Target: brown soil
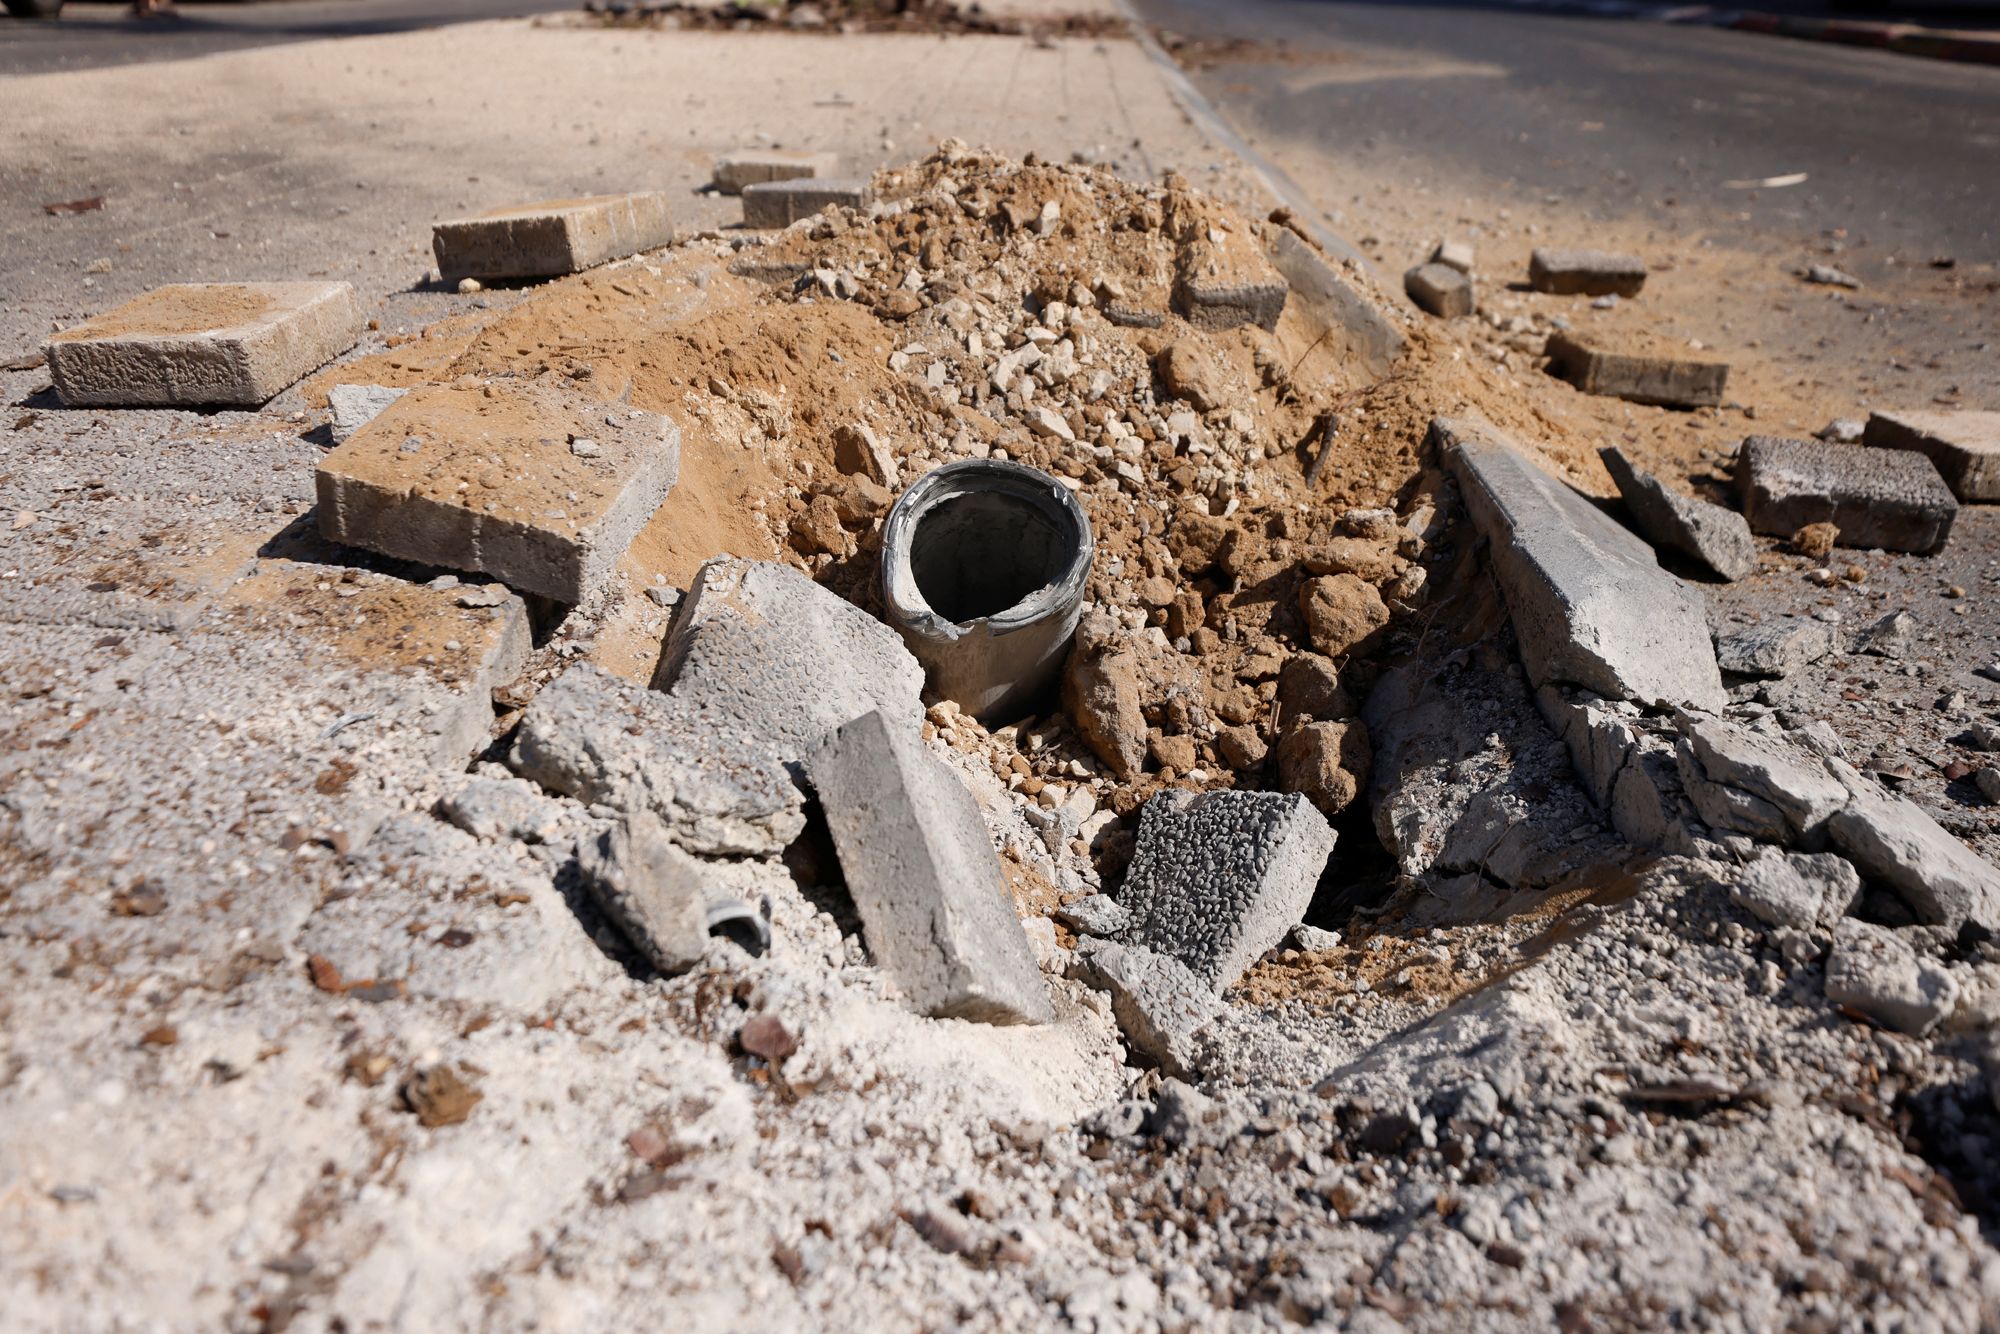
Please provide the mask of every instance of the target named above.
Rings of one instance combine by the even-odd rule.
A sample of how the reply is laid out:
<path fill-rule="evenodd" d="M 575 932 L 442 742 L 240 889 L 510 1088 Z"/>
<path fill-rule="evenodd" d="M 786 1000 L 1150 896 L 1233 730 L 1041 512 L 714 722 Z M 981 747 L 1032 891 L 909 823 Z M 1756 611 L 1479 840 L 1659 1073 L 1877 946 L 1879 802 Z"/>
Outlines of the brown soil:
<path fill-rule="evenodd" d="M 586 0 L 584 8 L 588 18 L 605 26 L 644 26 L 699 30 L 761 31 L 836 35 L 850 33 L 972 34 L 1102 38 L 1127 36 L 1127 24 L 1119 17 L 1097 14 L 1059 14 L 1023 18 L 987 15 L 978 4 L 962 5 L 946 0 L 790 0 L 777 4 L 726 3 L 708 4 L 677 3 L 624 5 L 615 0 Z"/>
<path fill-rule="evenodd" d="M 202 285 L 170 285 L 142 295 L 75 328 L 54 335 L 51 341 L 81 341 L 93 338 L 126 335 L 182 335 L 224 331 L 248 325 L 270 314 L 278 305 L 271 297 L 250 287 L 232 284 Z"/>

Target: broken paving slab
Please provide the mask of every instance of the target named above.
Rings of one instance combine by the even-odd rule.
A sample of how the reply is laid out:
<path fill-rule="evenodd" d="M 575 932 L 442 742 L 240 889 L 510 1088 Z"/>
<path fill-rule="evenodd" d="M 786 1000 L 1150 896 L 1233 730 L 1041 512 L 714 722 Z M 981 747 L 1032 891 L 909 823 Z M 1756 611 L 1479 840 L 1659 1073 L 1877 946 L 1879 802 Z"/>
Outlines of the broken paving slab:
<path fill-rule="evenodd" d="M 1548 373 L 1567 381 L 1586 394 L 1619 398 L 1642 404 L 1681 408 L 1713 407 L 1720 404 L 1730 368 L 1727 362 L 1690 355 L 1685 343 L 1644 335 L 1595 335 L 1560 330 L 1547 340 Z"/>
<path fill-rule="evenodd" d="M 1958 501 L 2000 503 L 2000 411 L 1917 412 L 1917 411 L 1872 412 L 1863 431 L 1864 446 L 1915 451 L 1930 459 Z"/>
<path fill-rule="evenodd" d="M 1841 761 L 1828 761 L 1829 769 L 1847 785 L 1852 796 L 1848 804 L 1826 823 L 1834 844 L 1865 876 L 1890 888 L 1924 923 L 1957 929 L 1969 920 L 1988 930 L 2000 929 L 2000 871 L 1978 857 L 1910 800 L 1889 795 Z"/>
<path fill-rule="evenodd" d="M 1213 989 L 1177 958 L 1140 946 L 1091 939 L 1079 956 L 1083 978 L 1109 993 L 1116 1022 L 1131 1048 L 1155 1062 L 1169 1076 L 1191 1075 L 1198 1059 L 1200 1035 L 1222 1009 Z"/>
<path fill-rule="evenodd" d="M 1717 635 L 1716 648 L 1718 664 L 1724 672 L 1742 677 L 1784 678 L 1827 656 L 1833 649 L 1833 636 L 1823 623 L 1804 618 L 1776 617 L 1757 625 L 1732 627 Z"/>
<path fill-rule="evenodd" d="M 1530 254 L 1529 281 L 1534 290 L 1548 294 L 1633 297 L 1639 294 L 1647 278 L 1647 267 L 1642 260 L 1634 256 L 1584 249 L 1537 248 Z"/>
<path fill-rule="evenodd" d="M 1912 1035 L 1924 1034 L 1950 1015 L 1958 1000 L 1959 984 L 1942 964 L 1920 957 L 1911 942 L 1890 928 L 1852 918 L 1839 922 L 1825 968 L 1825 995 L 1833 1003 L 1850 1007 L 1891 1028 Z"/>
<path fill-rule="evenodd" d="M 744 226 L 754 229 L 780 229 L 834 207 L 866 209 L 873 195 L 868 181 L 856 178 L 798 178 L 785 180 L 771 180 L 744 185 L 741 191 Z"/>
<path fill-rule="evenodd" d="M 1816 849 L 1825 845 L 1827 823 L 1850 802 L 1847 786 L 1827 770 L 1823 759 L 1780 734 L 1754 730 L 1719 718 L 1683 713 L 1675 719 L 1680 734 L 1676 749 L 1681 780 L 1696 809 L 1711 827 L 1772 843 Z"/>
<path fill-rule="evenodd" d="M 1703 564 L 1723 579 L 1733 581 L 1752 573 L 1756 567 L 1756 547 L 1747 521 L 1739 513 L 1668 488 L 1659 478 L 1634 466 L 1616 446 L 1600 449 L 1600 456 L 1641 534 L 1657 548 L 1668 549 Z"/>
<path fill-rule="evenodd" d="M 578 841 L 577 860 L 582 882 L 598 904 L 654 968 L 672 976 L 698 964 L 708 945 L 706 894 L 701 863 L 673 843 L 663 823 L 649 809 L 632 810 L 600 832 Z"/>
<path fill-rule="evenodd" d="M 525 710 L 507 764 L 522 776 L 579 801 L 620 811 L 651 810 L 674 840 L 693 852 L 718 856 L 769 856 L 781 851 L 805 828 L 801 795 L 753 726 L 645 688 L 586 664 L 577 664 L 545 686 Z"/>
<path fill-rule="evenodd" d="M 161 287 L 79 325 L 52 335 L 43 346 L 56 392 L 65 406 L 163 407 L 258 407 L 313 370 L 354 347 L 366 320 L 353 286 L 344 282 L 178 284 Z"/>
<path fill-rule="evenodd" d="M 1020 923 L 991 836 L 970 792 L 941 760 L 931 754 L 917 732 L 877 710 L 835 729 L 805 762 L 832 834 L 849 894 L 861 918 L 870 952 L 922 1013 L 999 1024 L 1049 1022 L 1054 1016 L 1040 972 Z"/>
<path fill-rule="evenodd" d="M 705 563 L 692 582 L 666 642 L 653 679 L 653 688 L 728 718 L 761 740 L 767 754 L 787 766 L 801 762 L 831 730 L 878 709 L 895 727 L 915 735 L 922 726 L 924 671 L 893 629 L 789 566 L 724 557 Z"/>
<path fill-rule="evenodd" d="M 1808 524 L 1831 523 L 1839 530 L 1837 540 L 1842 546 L 1928 553 L 1944 547 L 1957 514 L 1957 503 L 1934 464 L 1922 453 L 1753 435 L 1744 441 L 1737 463 L 1745 516 L 1756 531 L 1788 538 Z"/>
<path fill-rule="evenodd" d="M 1177 959 L 1217 993 L 1229 986 L 1301 920 L 1335 844 L 1335 834 L 1323 815 L 1302 795 L 1239 791 L 1192 792 L 1171 789 L 1152 798 L 1142 809 L 1136 848 L 1118 901 L 1132 914 L 1125 940 Z"/>
<path fill-rule="evenodd" d="M 1475 308 L 1474 286 L 1467 273 L 1457 268 L 1440 263 L 1427 263 L 1408 270 L 1404 277 L 1405 292 L 1422 310 L 1441 318 L 1457 318 L 1471 315 Z"/>
<path fill-rule="evenodd" d="M 1701 593 L 1659 567 L 1650 548 L 1566 485 L 1533 464 L 1489 424 L 1477 419 L 1437 418 L 1431 424 L 1431 442 L 1458 479 L 1474 521 L 1490 544 L 1493 565 L 1512 617 L 1523 660 L 1535 686 L 1556 682 L 1579 685 L 1607 698 L 1718 711 L 1726 699 L 1709 637 Z"/>
<path fill-rule="evenodd" d="M 669 245 L 675 240 L 670 198 L 664 191 L 564 199 L 503 209 L 474 217 L 442 221 L 433 226 L 432 249 L 443 280 L 556 277 L 579 272 L 613 260 Z"/>
<path fill-rule="evenodd" d="M 1367 293 L 1365 282 L 1357 276 L 1351 276 L 1290 229 L 1279 230 L 1270 252 L 1271 263 L 1285 279 L 1295 300 L 1291 304 L 1309 325 L 1315 338 L 1337 334 L 1342 352 L 1361 361 L 1374 375 L 1384 373 L 1406 345 L 1405 337 Z"/>
<path fill-rule="evenodd" d="M 838 157 L 836 153 L 771 149 L 743 149 L 717 156 L 713 171 L 713 182 L 718 192 L 725 195 L 738 195 L 749 185 L 778 181 L 834 177 L 838 169 Z"/>
<path fill-rule="evenodd" d="M 426 386 L 402 397 L 319 463 L 317 477 L 319 530 L 333 541 L 424 564 L 485 573 L 516 588 L 574 606 L 603 581 L 644 523 L 663 502 L 679 473 L 679 430 L 662 415 L 619 408 L 561 389 L 532 384 Z"/>

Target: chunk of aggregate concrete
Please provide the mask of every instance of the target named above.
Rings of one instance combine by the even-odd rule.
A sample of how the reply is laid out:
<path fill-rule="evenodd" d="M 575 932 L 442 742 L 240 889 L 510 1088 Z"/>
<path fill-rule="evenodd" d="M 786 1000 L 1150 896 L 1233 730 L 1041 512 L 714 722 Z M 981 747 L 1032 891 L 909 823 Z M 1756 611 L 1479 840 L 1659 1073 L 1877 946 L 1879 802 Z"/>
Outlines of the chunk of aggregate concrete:
<path fill-rule="evenodd" d="M 535 384 L 431 385 L 409 392 L 321 460 L 316 474 L 319 529 L 330 540 L 421 563 L 488 574 L 517 589 L 574 605 L 599 585 L 671 489 L 679 469 L 679 430 L 666 416 L 607 406 L 569 391 Z"/>
<path fill-rule="evenodd" d="M 1944 547 L 1957 514 L 1957 503 L 1934 464 L 1921 453 L 1753 435 L 1744 441 L 1738 465 L 1746 516 L 1755 531 L 1789 537 L 1808 524 L 1829 522 L 1839 530 L 1837 541 L 1843 546 L 1929 553 Z"/>
<path fill-rule="evenodd" d="M 1721 719 L 1683 714 L 1677 720 L 1680 736 L 1677 753 L 1682 782 L 1704 820 L 1713 827 L 1783 844 L 1824 845 L 1826 822 L 1850 802 L 1848 787 L 1828 771 L 1821 757 L 1783 737 L 1749 729 Z"/>
<path fill-rule="evenodd" d="M 1642 404 L 1686 408 L 1711 407 L 1720 404 L 1730 368 L 1727 362 L 1660 350 L 1661 345 L 1650 339 L 1628 345 L 1617 338 L 1602 340 L 1572 331 L 1557 331 L 1546 343 L 1549 372 L 1588 394 L 1615 397 Z"/>
<path fill-rule="evenodd" d="M 927 750 L 918 733 L 877 709 L 836 728 L 807 759 L 806 767 L 833 836 L 848 890 L 862 921 L 870 952 L 924 1014 L 1000 1024 L 1048 1022 L 1054 1015 L 1035 958 L 1016 914 L 997 853 L 975 801 L 954 773 Z"/>
<path fill-rule="evenodd" d="M 579 840 L 577 858 L 582 882 L 604 911 L 652 966 L 667 974 L 680 973 L 701 960 L 709 939 L 702 863 L 675 845 L 662 822 L 648 809 L 632 810 L 597 834 Z"/>
<path fill-rule="evenodd" d="M 1822 927 L 1844 916 L 1861 896 L 1860 876 L 1846 859 L 1831 853 L 1795 853 L 1769 847 L 1759 848 L 1730 884 L 1731 900 L 1768 925 L 1806 930 Z"/>
<path fill-rule="evenodd" d="M 1056 909 L 1055 917 L 1080 934 L 1095 936 L 1114 936 L 1130 924 L 1130 912 L 1115 899 L 1103 894 L 1091 894 Z"/>
<path fill-rule="evenodd" d="M 1249 324 L 1274 331 L 1290 290 L 1283 276 L 1266 261 L 1214 273 L 1190 265 L 1178 276 L 1172 295 L 1173 309 L 1190 324 L 1201 329 L 1224 330 Z"/>
<path fill-rule="evenodd" d="M 1853 646 L 1855 651 L 1883 657 L 1902 658 L 1913 646 L 1917 622 L 1909 610 L 1900 608 L 1867 625 L 1857 634 Z"/>
<path fill-rule="evenodd" d="M 1700 562 L 1725 580 L 1738 580 L 1756 569 L 1756 549 L 1749 525 L 1739 513 L 1668 488 L 1658 477 L 1635 467 L 1616 446 L 1600 450 L 1600 455 L 1639 531 L 1654 547 L 1671 550 Z"/>
<path fill-rule="evenodd" d="M 1949 971 L 1937 962 L 1919 957 L 1911 943 L 1889 928 L 1851 918 L 1839 923 L 1825 968 L 1825 995 L 1834 1004 L 1849 1006 L 1893 1029 L 1912 1035 L 1923 1035 L 1952 1013 L 1960 990 Z"/>
<path fill-rule="evenodd" d="M 534 785 L 514 777 L 476 777 L 468 780 L 439 800 L 437 811 L 448 822 L 483 841 L 513 840 L 536 843 L 546 841 L 560 820 L 561 810 Z"/>
<path fill-rule="evenodd" d="M 327 392 L 331 436 L 336 444 L 343 443 L 409 390 L 405 389 L 371 384 L 359 385 L 335 385 Z"/>
<path fill-rule="evenodd" d="M 525 710 L 507 762 L 517 773 L 555 792 L 620 811 L 651 810 L 676 841 L 693 852 L 719 856 L 768 856 L 784 850 L 805 828 L 801 795 L 752 726 L 645 688 L 586 664 L 577 664 L 545 686 Z"/>
<path fill-rule="evenodd" d="M 1323 815 L 1302 795 L 1220 790 L 1199 795 L 1171 789 L 1152 798 L 1142 810 L 1136 848 L 1119 900 L 1132 917 L 1125 941 L 1177 958 L 1216 993 L 1230 985 L 1301 920 L 1335 843 L 1335 834 Z"/>
<path fill-rule="evenodd" d="M 1832 634 L 1822 623 L 1804 618 L 1778 617 L 1757 625 L 1731 627 L 1717 636 L 1717 659 L 1722 671 L 1741 676 L 1773 678 L 1784 678 L 1825 657 L 1833 648 Z"/>
<path fill-rule="evenodd" d="M 1551 294 L 1632 297 L 1642 291 L 1647 275 L 1647 266 L 1637 257 L 1594 250 L 1577 249 L 1537 248 L 1530 255 L 1529 284 L 1537 291 Z"/>
<path fill-rule="evenodd" d="M 914 735 L 921 729 L 923 671 L 895 630 L 788 566 L 724 557 L 706 563 L 695 577 L 671 629 L 653 679 L 653 687 L 737 721 L 738 726 L 759 737 L 768 754 L 787 766 L 801 762 L 831 730 L 878 709 L 895 726 Z"/>
<path fill-rule="evenodd" d="M 713 172 L 713 180 L 718 193 L 737 196 L 747 186 L 766 182 L 833 177 L 839 167 L 836 153 L 767 149 L 742 149 L 717 156 Z"/>
<path fill-rule="evenodd" d="M 2000 502 L 2000 411 L 1918 412 L 1872 412 L 1863 431 L 1864 446 L 1908 450 L 1928 456 L 1958 500 L 1969 502 Z"/>
<path fill-rule="evenodd" d="M 260 283 L 179 284 L 160 287 L 80 325 L 52 335 L 43 346 L 57 395 L 65 405 L 146 407 L 259 406 L 308 373 L 354 347 L 366 319 L 353 286 L 344 282 L 274 282 Z"/>
<path fill-rule="evenodd" d="M 1475 295 L 1473 283 L 1467 273 L 1453 266 L 1434 262 L 1414 267 L 1404 274 L 1405 293 L 1423 310 L 1441 318 L 1458 318 L 1471 315 L 1475 308 Z"/>
<path fill-rule="evenodd" d="M 1085 979 L 1109 993 L 1116 1022 L 1131 1048 L 1153 1061 L 1168 1075 L 1185 1076 L 1192 1074 L 1198 1058 L 1200 1035 L 1222 1008 L 1211 986 L 1176 957 L 1140 946 L 1093 940 L 1081 959 Z"/>
<path fill-rule="evenodd" d="M 1367 293 L 1363 284 L 1324 258 L 1318 250 L 1287 228 L 1278 233 L 1271 249 L 1271 262 L 1290 288 L 1295 311 L 1303 316 L 1316 337 L 1336 335 L 1339 350 L 1379 375 L 1405 349 L 1405 336 Z"/>
<path fill-rule="evenodd" d="M 669 245 L 675 240 L 670 198 L 664 191 L 565 199 L 503 209 L 474 217 L 441 221 L 433 227 L 432 247 L 443 280 L 555 277 L 582 271 L 612 260 Z"/>
<path fill-rule="evenodd" d="M 868 181 L 858 179 L 800 178 L 785 180 L 772 180 L 747 184 L 740 191 L 745 226 L 754 229 L 779 229 L 833 207 L 865 209 L 872 200 Z"/>
<path fill-rule="evenodd" d="M 1523 659 L 1535 686 L 1556 682 L 1582 686 L 1606 698 L 1719 710 L 1726 699 L 1708 634 L 1704 601 L 1699 591 L 1659 568 L 1651 549 L 1568 487 L 1529 462 L 1490 425 L 1481 420 L 1438 418 L 1431 425 L 1432 442 L 1458 478 L 1474 521 L 1491 546 L 1493 564 L 1513 620 Z"/>
<path fill-rule="evenodd" d="M 2000 928 L 2000 872 L 1977 856 L 1909 800 L 1888 795 L 1843 763 L 1829 760 L 1829 768 L 1848 785 L 1852 799 L 1826 823 L 1834 845 L 1868 878 L 1888 886 L 1912 911 L 1920 922 L 1957 929 L 1969 920 L 1988 930 Z"/>

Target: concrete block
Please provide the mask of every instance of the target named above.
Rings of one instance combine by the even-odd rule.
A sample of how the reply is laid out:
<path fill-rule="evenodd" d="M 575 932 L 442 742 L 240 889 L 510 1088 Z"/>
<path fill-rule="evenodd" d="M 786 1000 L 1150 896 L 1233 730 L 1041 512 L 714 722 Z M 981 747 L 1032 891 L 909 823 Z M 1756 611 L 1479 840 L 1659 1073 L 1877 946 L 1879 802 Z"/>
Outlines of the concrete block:
<path fill-rule="evenodd" d="M 1192 1075 L 1198 1058 L 1200 1035 L 1222 1008 L 1209 984 L 1175 957 L 1138 946 L 1094 940 L 1082 960 L 1085 979 L 1110 994 L 1114 1017 L 1129 1046 L 1157 1064 L 1169 1076 Z"/>
<path fill-rule="evenodd" d="M 662 822 L 647 809 L 630 812 L 600 833 L 578 841 L 577 858 L 582 883 L 604 911 L 652 966 L 667 974 L 678 974 L 700 961 L 709 940 L 702 864 L 674 844 Z"/>
<path fill-rule="evenodd" d="M 574 605 L 599 584 L 667 495 L 679 472 L 679 430 L 664 416 L 615 407 L 563 390 L 535 384 L 491 384 L 482 386 L 429 386 L 411 391 L 324 458 L 317 469 L 318 525 L 327 539 L 426 564 L 483 572 L 518 589 Z"/>
<path fill-rule="evenodd" d="M 1755 571 L 1756 547 L 1747 521 L 1738 513 L 1670 489 L 1658 478 L 1633 466 L 1615 446 L 1599 452 L 1641 534 L 1657 548 L 1671 550 L 1699 562 L 1724 579 L 1733 581 Z"/>
<path fill-rule="evenodd" d="M 831 152 L 813 152 L 767 149 L 744 149 L 717 156 L 713 172 L 713 181 L 718 192 L 727 195 L 739 195 L 746 186 L 768 182 L 834 177 L 838 168 L 838 156 Z"/>
<path fill-rule="evenodd" d="M 1906 412 L 1873 412 L 1864 428 L 1863 443 L 1868 446 L 1916 451 L 1928 457 L 1958 500 L 1970 502 L 2000 502 L 2000 411 Z"/>
<path fill-rule="evenodd" d="M 1303 795 L 1221 790 L 1200 795 L 1172 789 L 1156 796 L 1143 807 L 1136 849 L 1118 900 L 1133 915 L 1125 941 L 1177 958 L 1216 993 L 1230 985 L 1301 920 L 1335 843 L 1335 831 Z"/>
<path fill-rule="evenodd" d="M 692 582 L 668 637 L 653 680 L 654 688 L 729 718 L 758 737 L 767 754 L 788 766 L 802 761 L 830 731 L 878 709 L 895 728 L 916 736 L 922 725 L 924 671 L 893 629 L 788 566 L 723 557 L 705 564 Z"/>
<path fill-rule="evenodd" d="M 1441 263 L 1427 263 L 1408 270 L 1404 277 L 1405 291 L 1412 301 L 1428 313 L 1443 318 L 1457 318 L 1471 315 L 1475 308 L 1475 295 L 1472 280 L 1463 270 Z"/>
<path fill-rule="evenodd" d="M 1733 627 L 1716 638 L 1717 662 L 1724 672 L 1742 676 L 1773 678 L 1783 678 L 1826 656 L 1833 649 L 1833 637 L 1823 624 L 1808 619 L 1779 617 L 1755 626 Z"/>
<path fill-rule="evenodd" d="M 146 407 L 259 406 L 309 372 L 354 347 L 366 319 L 352 285 L 342 282 L 174 284 L 156 289 L 73 328 L 52 335 L 42 347 L 58 397 L 65 405 Z"/>
<path fill-rule="evenodd" d="M 334 444 L 343 443 L 409 390 L 405 389 L 371 384 L 362 385 L 334 385 L 328 392 L 329 428 Z"/>
<path fill-rule="evenodd" d="M 1326 335 L 1342 355 L 1360 361 L 1371 373 L 1382 374 L 1404 349 L 1405 337 L 1368 294 L 1362 280 L 1350 276 L 1288 228 L 1278 233 L 1271 249 L 1271 261 L 1291 289 L 1294 309 L 1310 328 L 1314 339 Z"/>
<path fill-rule="evenodd" d="M 1439 241 L 1429 254 L 1427 262 L 1447 266 L 1469 276 L 1474 270 L 1474 250 L 1471 244 L 1461 240 L 1445 239 Z"/>
<path fill-rule="evenodd" d="M 864 210 L 871 202 L 872 194 L 868 181 L 856 178 L 827 179 L 801 178 L 786 180 L 772 180 L 744 185 L 741 191 L 744 226 L 755 229 L 778 229 L 836 206 Z"/>
<path fill-rule="evenodd" d="M 1934 464 L 1922 453 L 1759 436 L 1745 439 L 1737 466 L 1746 517 L 1755 531 L 1788 537 L 1807 524 L 1828 522 L 1837 526 L 1839 545 L 1927 553 L 1944 547 L 1957 513 L 1957 504 Z"/>
<path fill-rule="evenodd" d="M 1726 699 L 1709 637 L 1701 592 L 1659 568 L 1650 549 L 1581 496 L 1534 465 L 1484 420 L 1437 418 L 1431 425 L 1431 441 L 1460 482 L 1471 516 L 1491 546 L 1494 568 L 1509 608 L 1525 665 L 1534 684 L 1563 683 L 1582 686 L 1606 698 L 1719 710 Z"/>
<path fill-rule="evenodd" d="M 1907 799 L 1891 796 L 1841 762 L 1829 761 L 1829 768 L 1848 785 L 1853 799 L 1827 823 L 1834 845 L 1869 879 L 1884 883 L 1910 908 L 1921 922 L 1956 929 L 1969 920 L 1989 930 L 2000 929 L 2000 872 L 1976 855 Z"/>
<path fill-rule="evenodd" d="M 994 1023 L 1044 1023 L 1054 1018 L 1044 983 L 1012 902 L 992 839 L 969 791 L 903 722 L 875 710 L 836 729 L 806 760 L 808 776 L 818 794 L 872 955 L 924 1014 Z"/>
<path fill-rule="evenodd" d="M 1623 297 L 1636 296 L 1643 288 L 1647 275 L 1646 264 L 1636 257 L 1593 250 L 1538 248 L 1531 253 L 1529 278 L 1531 287 L 1540 292 L 1562 295 L 1615 295 Z"/>
<path fill-rule="evenodd" d="M 433 225 L 432 248 L 443 280 L 554 277 L 578 272 L 615 259 L 672 244 L 674 236 L 670 199 L 666 192 L 645 192 L 558 200 L 504 209 L 470 218 L 447 220 Z"/>
<path fill-rule="evenodd" d="M 1947 969 L 1937 962 L 1919 957 L 1911 943 L 1889 928 L 1851 918 L 1839 923 L 1826 965 L 1825 993 L 1829 1002 L 1850 1007 L 1891 1028 L 1912 1035 L 1922 1035 L 1950 1015 L 1957 1002 L 1960 987 Z"/>
<path fill-rule="evenodd" d="M 1199 329 L 1222 330 L 1250 324 L 1274 331 L 1290 293 L 1286 279 L 1261 253 L 1242 246 L 1228 249 L 1202 240 L 1182 249 L 1171 299 L 1174 312 Z"/>
<path fill-rule="evenodd" d="M 784 850 L 804 829 L 801 794 L 782 768 L 768 756 L 761 736 L 739 723 L 580 663 L 545 686 L 525 710 L 507 763 L 519 774 L 557 792 L 620 812 L 647 810 L 657 816 L 672 839 L 693 852 L 719 856 L 769 856 Z"/>
<path fill-rule="evenodd" d="M 1563 330 L 1551 336 L 1546 345 L 1549 372 L 1589 394 L 1616 397 L 1643 404 L 1687 408 L 1719 405 L 1730 369 L 1726 362 L 1689 355 L 1683 345 L 1656 338 L 1603 338 Z"/>

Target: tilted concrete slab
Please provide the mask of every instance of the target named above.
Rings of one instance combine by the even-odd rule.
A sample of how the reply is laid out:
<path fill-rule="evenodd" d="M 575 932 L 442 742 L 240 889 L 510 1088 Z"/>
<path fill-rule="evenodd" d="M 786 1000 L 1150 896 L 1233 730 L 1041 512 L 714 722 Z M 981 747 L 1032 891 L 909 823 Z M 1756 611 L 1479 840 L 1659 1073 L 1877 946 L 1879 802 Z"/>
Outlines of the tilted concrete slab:
<path fill-rule="evenodd" d="M 1928 456 L 1958 500 L 1970 502 L 2000 502 L 2000 411 L 1927 412 L 1872 412 L 1864 429 L 1863 442 L 1866 446 L 1910 450 Z"/>
<path fill-rule="evenodd" d="M 1364 280 L 1345 272 L 1290 229 L 1279 231 L 1271 250 L 1271 262 L 1290 286 L 1295 305 L 1315 331 L 1315 337 L 1329 333 L 1340 351 L 1363 362 L 1373 374 L 1383 374 L 1404 349 L 1406 338 L 1367 293 Z"/>
<path fill-rule="evenodd" d="M 1745 439 L 1737 466 L 1746 517 L 1756 531 L 1789 537 L 1808 524 L 1826 522 L 1836 525 L 1839 545 L 1927 553 L 1944 547 L 1957 514 L 1957 503 L 1934 464 L 1922 453 L 1760 436 Z"/>
<path fill-rule="evenodd" d="M 1756 569 L 1756 547 L 1748 523 L 1739 513 L 1668 488 L 1659 478 L 1634 466 L 1615 446 L 1599 452 L 1641 534 L 1657 548 L 1668 549 L 1699 562 L 1724 579 L 1733 581 L 1751 573 Z"/>
<path fill-rule="evenodd" d="M 503 209 L 478 216 L 439 222 L 433 226 L 432 247 L 440 273 L 447 282 L 465 279 L 552 277 L 575 273 L 609 261 L 672 244 L 674 232 L 669 194 L 658 191 L 557 200 Z"/>
<path fill-rule="evenodd" d="M 1493 564 L 1515 626 L 1523 659 L 1534 684 L 1577 684 L 1608 698 L 1718 711 L 1726 701 L 1699 591 L 1659 567 L 1650 548 L 1566 485 L 1543 472 L 1484 420 L 1437 418 L 1431 424 L 1431 441 L 1457 477 L 1473 519 L 1491 546 Z"/>

